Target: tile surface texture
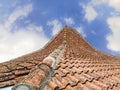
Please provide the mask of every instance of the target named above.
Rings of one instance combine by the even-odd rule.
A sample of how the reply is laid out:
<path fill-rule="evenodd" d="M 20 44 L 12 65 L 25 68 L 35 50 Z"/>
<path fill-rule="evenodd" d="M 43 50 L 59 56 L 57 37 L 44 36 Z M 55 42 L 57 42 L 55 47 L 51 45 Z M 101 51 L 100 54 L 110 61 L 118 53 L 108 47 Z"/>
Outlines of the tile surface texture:
<path fill-rule="evenodd" d="M 0 87 L 4 87 L 13 85 L 21 82 L 26 80 L 26 78 L 31 78 L 27 83 L 34 86 L 35 88 L 39 88 L 41 85 L 40 80 L 43 81 L 48 75 L 51 71 L 52 66 L 43 62 L 44 58 L 48 57 L 51 53 L 57 49 L 65 40 L 66 42 L 66 47 L 64 53 L 64 54 L 60 59 L 53 71 L 54 71 L 54 73 L 47 81 L 47 82 L 44 87 L 44 90 L 120 90 L 120 58 L 112 55 L 110 55 L 95 49 L 84 39 L 81 36 L 77 31 L 69 27 L 65 26 L 48 44 L 43 47 L 43 49 L 37 51 L 23 56 L 7 62 L 3 63 L 0 64 Z M 36 80 L 33 83 L 32 80 Z"/>

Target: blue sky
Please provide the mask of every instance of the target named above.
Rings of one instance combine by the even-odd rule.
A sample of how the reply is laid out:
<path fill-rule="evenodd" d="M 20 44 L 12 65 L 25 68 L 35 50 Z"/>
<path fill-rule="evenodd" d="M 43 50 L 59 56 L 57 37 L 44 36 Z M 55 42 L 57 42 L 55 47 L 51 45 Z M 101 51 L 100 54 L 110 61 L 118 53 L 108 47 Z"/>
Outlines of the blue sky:
<path fill-rule="evenodd" d="M 9 60 L 42 48 L 52 37 L 66 25 L 70 26 L 74 28 L 91 44 L 97 49 L 115 55 L 120 56 L 120 0 L 0 0 L 0 62 L 8 61 Z M 1 89 L 4 90 L 10 90 L 8 89 Z"/>
<path fill-rule="evenodd" d="M 105 52 L 120 56 L 120 44 L 119 40 L 120 32 L 120 5 L 119 7 L 120 1 L 118 0 L 87 0 L 58 0 L 60 1 L 52 0 L 51 1 L 45 0 L 21 0 L 23 1 L 15 0 L 0 0 L 0 53 L 0 62 L 2 62 L 22 55 L 36 50 L 42 47 L 62 28 L 66 25 L 70 26 L 76 29 L 77 29 L 77 31 L 81 33 L 86 40 L 96 48 Z"/>

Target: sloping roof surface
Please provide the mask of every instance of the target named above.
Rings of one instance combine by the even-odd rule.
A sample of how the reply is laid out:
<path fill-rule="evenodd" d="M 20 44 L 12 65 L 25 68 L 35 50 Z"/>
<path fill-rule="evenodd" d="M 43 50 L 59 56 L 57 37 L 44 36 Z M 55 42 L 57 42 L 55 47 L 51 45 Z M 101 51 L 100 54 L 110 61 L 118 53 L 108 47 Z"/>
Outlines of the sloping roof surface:
<path fill-rule="evenodd" d="M 30 54 L 23 56 L 11 61 L 3 63 L 0 64 L 0 87 L 3 87 L 16 84 L 16 85 L 22 82 L 34 87 L 34 90 L 37 90 L 38 88 L 46 90 L 120 90 L 120 58 L 104 53 L 95 49 L 74 30 L 69 27 L 65 27 L 42 49 Z M 60 53 L 62 53 L 61 57 L 58 58 L 59 60 L 55 67 L 52 66 L 51 63 L 48 59 L 51 59 L 46 57 L 55 54 L 55 56 L 60 56 Z M 60 45 L 65 46 L 59 50 Z M 47 62 L 44 61 L 45 58 L 47 58 Z M 63 45 L 64 40 L 65 44 Z M 49 73 L 54 72 L 51 74 Z M 16 90 L 18 89 L 13 88 Z M 56 52 L 60 51 L 59 52 L 59 53 Z M 47 81 L 46 82 L 46 83 L 43 82 Z M 27 74 L 30 73 L 29 75 Z"/>

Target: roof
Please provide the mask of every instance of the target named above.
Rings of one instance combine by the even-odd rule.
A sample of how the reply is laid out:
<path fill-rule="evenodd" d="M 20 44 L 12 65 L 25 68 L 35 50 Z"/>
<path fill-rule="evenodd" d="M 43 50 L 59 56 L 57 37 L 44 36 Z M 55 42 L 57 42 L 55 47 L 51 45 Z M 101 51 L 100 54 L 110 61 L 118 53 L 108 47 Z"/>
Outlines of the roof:
<path fill-rule="evenodd" d="M 120 86 L 120 58 L 115 56 L 104 53 L 94 48 L 84 39 L 81 36 L 77 31 L 69 27 L 65 26 L 46 46 L 42 49 L 32 53 L 23 56 L 7 62 L 3 63 L 0 64 L 0 87 L 11 86 L 9 85 L 13 85 L 15 86 L 11 89 L 14 90 L 39 90 L 37 89 L 44 90 L 119 90 Z"/>

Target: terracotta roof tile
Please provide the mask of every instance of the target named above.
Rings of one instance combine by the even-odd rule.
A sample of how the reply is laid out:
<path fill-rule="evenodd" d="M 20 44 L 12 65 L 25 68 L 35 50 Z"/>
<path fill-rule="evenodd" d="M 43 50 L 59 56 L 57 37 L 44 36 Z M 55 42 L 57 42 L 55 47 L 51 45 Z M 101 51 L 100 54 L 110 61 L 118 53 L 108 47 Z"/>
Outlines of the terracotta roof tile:
<path fill-rule="evenodd" d="M 68 86 L 68 81 L 66 79 L 62 79 L 62 81 L 60 81 L 57 77 L 53 77 L 52 80 L 58 87 L 59 85 L 59 89 L 62 89 L 66 87 L 67 84 Z M 63 81 L 64 81 L 64 82 L 63 83 Z"/>
<path fill-rule="evenodd" d="M 53 90 L 59 90 L 59 89 L 58 85 L 55 85 L 57 84 L 51 81 L 48 81 L 48 86 Z"/>
<path fill-rule="evenodd" d="M 14 71 L 14 73 L 16 76 L 19 75 L 24 75 L 29 73 L 30 71 L 31 70 L 21 69 L 23 70 L 18 70 Z"/>
<path fill-rule="evenodd" d="M 88 82 L 87 81 L 85 85 L 91 90 L 101 90 L 103 88 L 101 87 L 100 87 L 92 83 Z"/>
<path fill-rule="evenodd" d="M 40 88 L 40 90 L 92 90 L 119 90 L 120 86 L 120 58 L 115 56 L 104 53 L 95 49 L 86 41 L 74 30 L 68 27 L 66 27 L 61 31 L 42 49 L 11 61 L 0 64 L 0 87 L 8 86 L 10 85 L 16 84 L 15 86 L 16 87 L 19 85 L 27 85 L 32 87 L 36 90 Z M 16 83 L 20 82 L 17 84 Z"/>
<path fill-rule="evenodd" d="M 93 84 L 94 84 L 100 87 L 104 90 L 108 90 L 109 86 L 108 85 L 101 82 L 102 81 L 93 80 Z"/>
<path fill-rule="evenodd" d="M 66 79 L 57 74 L 55 76 L 59 82 L 59 85 L 57 86 L 60 86 L 60 89 L 63 89 L 69 84 Z"/>
<path fill-rule="evenodd" d="M 44 89 L 45 90 L 54 90 L 52 88 L 47 85 L 46 85 Z"/>
<path fill-rule="evenodd" d="M 14 79 L 12 80 L 1 82 L 0 81 L 0 85 L 1 87 L 10 86 L 16 84 L 16 81 Z"/>

